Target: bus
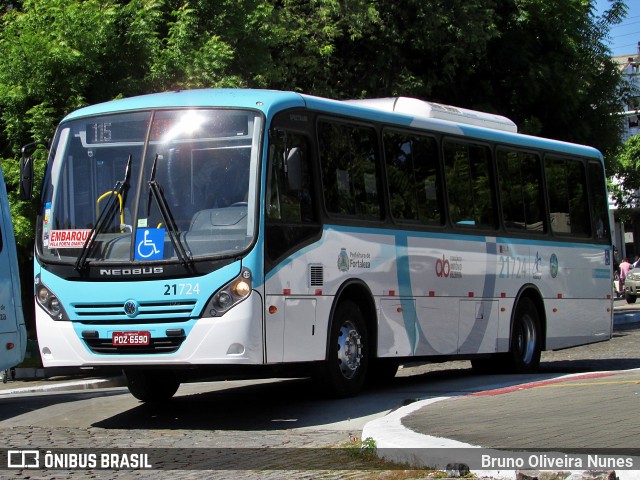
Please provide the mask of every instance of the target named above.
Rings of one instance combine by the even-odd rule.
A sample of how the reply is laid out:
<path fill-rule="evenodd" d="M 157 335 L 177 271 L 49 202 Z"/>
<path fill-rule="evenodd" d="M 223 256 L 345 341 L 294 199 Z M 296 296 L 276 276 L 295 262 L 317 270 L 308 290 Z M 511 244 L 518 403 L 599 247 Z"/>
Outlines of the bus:
<path fill-rule="evenodd" d="M 45 367 L 122 367 L 131 393 L 143 402 L 171 399 L 183 381 L 224 375 L 312 377 L 322 392 L 339 397 L 355 395 L 369 382 L 393 377 L 401 363 L 469 358 L 478 370 L 536 371 L 542 352 L 611 339 L 612 331 L 612 247 L 602 155 L 593 148 L 519 134 L 514 123 L 504 117 L 404 97 L 341 102 L 293 92 L 243 89 L 205 89 L 151 94 L 94 105 L 73 112 L 62 120 L 52 141 L 42 188 L 34 258 L 36 319 L 39 349 Z M 32 166 L 28 150 L 23 163 Z"/>
<path fill-rule="evenodd" d="M 0 369 L 3 373 L 2 378 L 5 383 L 9 375 L 8 370 L 14 368 L 24 360 L 27 343 L 27 334 L 23 312 L 17 253 L 9 203 L 2 169 L 0 169 Z"/>

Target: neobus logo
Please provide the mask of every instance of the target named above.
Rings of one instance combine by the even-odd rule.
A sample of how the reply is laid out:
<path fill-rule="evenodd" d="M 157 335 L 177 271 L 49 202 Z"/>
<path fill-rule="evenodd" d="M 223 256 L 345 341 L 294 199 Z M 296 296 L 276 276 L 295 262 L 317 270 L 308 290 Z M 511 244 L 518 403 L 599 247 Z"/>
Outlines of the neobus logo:
<path fill-rule="evenodd" d="M 163 267 L 145 267 L 141 268 L 137 268 L 115 269 L 100 269 L 100 275 L 107 276 L 117 276 L 140 275 L 147 275 L 160 274 L 164 271 Z"/>

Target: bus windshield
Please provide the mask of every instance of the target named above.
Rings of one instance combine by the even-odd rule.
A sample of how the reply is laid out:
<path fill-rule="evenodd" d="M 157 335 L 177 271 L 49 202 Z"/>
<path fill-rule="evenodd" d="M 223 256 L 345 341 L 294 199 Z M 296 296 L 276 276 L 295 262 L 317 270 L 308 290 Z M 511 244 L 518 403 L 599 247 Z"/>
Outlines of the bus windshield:
<path fill-rule="evenodd" d="M 215 109 L 176 109 L 172 110 L 140 111 L 79 118 L 62 123 L 53 142 L 43 187 L 41 235 L 36 239 L 42 260 L 82 265 L 86 262 L 171 261 L 196 261 L 201 258 L 234 256 L 246 249 L 253 241 L 257 181 L 256 177 L 262 119 L 257 112 L 245 110 Z"/>

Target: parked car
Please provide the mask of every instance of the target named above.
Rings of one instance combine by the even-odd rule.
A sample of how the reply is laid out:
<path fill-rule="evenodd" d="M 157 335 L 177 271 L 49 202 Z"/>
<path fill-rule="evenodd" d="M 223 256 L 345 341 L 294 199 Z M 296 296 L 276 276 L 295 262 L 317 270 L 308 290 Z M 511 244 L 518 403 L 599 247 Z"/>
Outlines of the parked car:
<path fill-rule="evenodd" d="M 640 269 L 634 269 L 628 273 L 624 282 L 624 293 L 626 302 L 631 304 L 636 302 L 637 297 L 640 296 Z"/>

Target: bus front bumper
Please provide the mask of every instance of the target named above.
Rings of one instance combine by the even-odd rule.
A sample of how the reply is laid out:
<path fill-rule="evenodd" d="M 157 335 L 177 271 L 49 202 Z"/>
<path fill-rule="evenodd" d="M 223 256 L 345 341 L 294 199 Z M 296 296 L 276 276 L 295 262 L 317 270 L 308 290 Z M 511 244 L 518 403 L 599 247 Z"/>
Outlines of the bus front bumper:
<path fill-rule="evenodd" d="M 97 332 L 103 343 L 112 337 L 113 332 L 134 331 L 149 331 L 152 338 L 165 335 L 167 324 L 120 325 L 112 323 L 108 325 L 92 325 L 79 327 L 70 321 L 54 321 L 40 306 L 36 305 L 36 322 L 40 354 L 45 367 L 89 366 L 198 365 L 256 365 L 264 363 L 263 330 L 263 311 L 261 297 L 254 293 L 221 317 L 196 319 L 184 339 L 174 353 L 135 353 L 136 346 L 128 347 L 129 353 L 116 352 L 110 353 L 94 353 L 81 333 L 86 329 Z"/>

